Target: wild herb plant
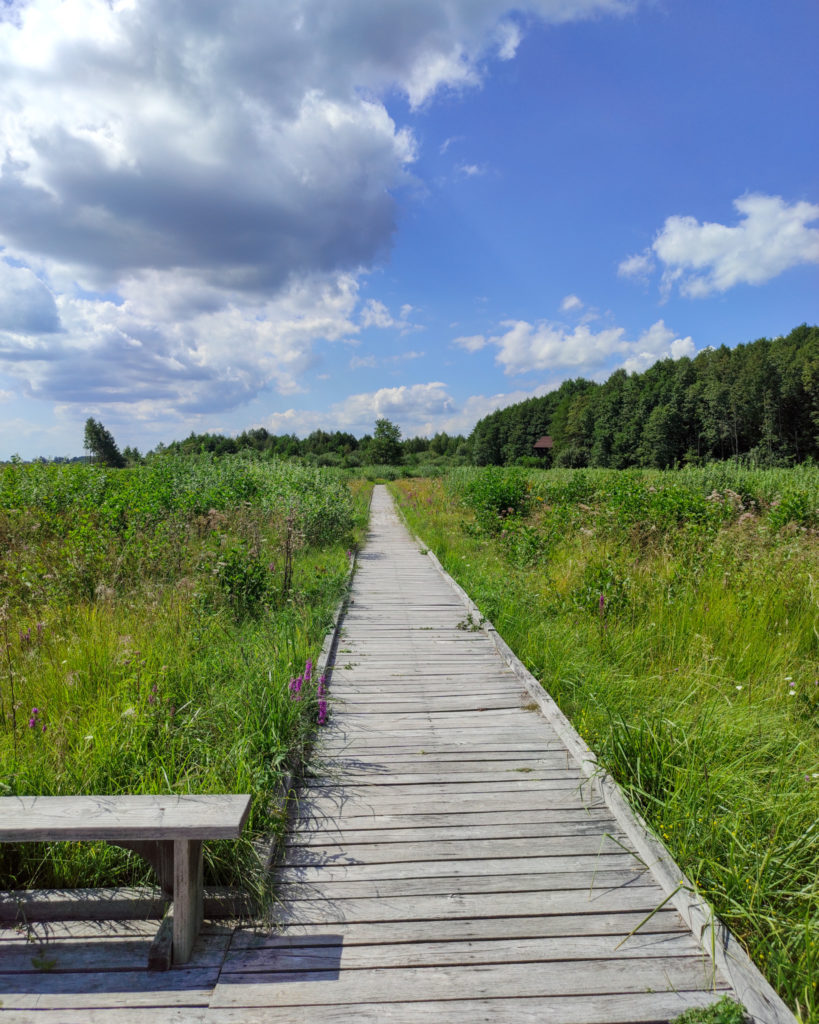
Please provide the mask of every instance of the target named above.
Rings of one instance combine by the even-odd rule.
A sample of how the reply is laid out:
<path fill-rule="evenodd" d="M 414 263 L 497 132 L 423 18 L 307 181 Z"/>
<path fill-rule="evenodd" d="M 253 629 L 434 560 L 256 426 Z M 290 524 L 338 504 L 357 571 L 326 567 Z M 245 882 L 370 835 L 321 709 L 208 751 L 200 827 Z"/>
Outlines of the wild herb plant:
<path fill-rule="evenodd" d="M 584 470 L 533 471 L 527 477 L 530 514 L 501 517 L 486 529 L 470 506 L 479 470 L 455 470 L 439 481 L 402 480 L 393 485 L 412 525 L 561 706 L 695 884 L 735 932 L 772 983 L 805 1021 L 819 1021 L 819 550 L 813 520 L 819 505 L 819 468 L 752 471 L 723 465 L 679 472 Z"/>

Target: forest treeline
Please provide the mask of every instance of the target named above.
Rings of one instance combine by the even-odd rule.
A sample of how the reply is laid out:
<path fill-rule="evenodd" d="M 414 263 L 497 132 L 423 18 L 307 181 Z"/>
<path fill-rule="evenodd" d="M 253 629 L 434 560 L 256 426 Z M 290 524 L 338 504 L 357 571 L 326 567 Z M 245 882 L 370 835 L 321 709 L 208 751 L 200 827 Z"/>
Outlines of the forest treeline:
<path fill-rule="evenodd" d="M 183 451 L 209 450 L 220 454 L 250 448 L 328 465 L 357 466 L 372 462 L 476 464 L 546 464 L 562 467 L 657 468 L 742 457 L 761 465 L 786 465 L 819 458 L 819 327 L 802 324 L 785 337 L 703 350 L 694 357 L 659 361 L 640 374 L 618 370 L 602 384 L 579 378 L 564 382 L 556 391 L 500 409 L 478 421 L 468 438 L 440 433 L 431 438 L 395 438 L 387 459 L 377 436 L 317 430 L 305 438 L 272 434 L 260 427 L 231 438 L 218 435 L 194 435 L 169 447 Z M 552 451 L 536 456 L 532 445 L 545 434 L 553 438 Z"/>
<path fill-rule="evenodd" d="M 663 468 L 740 457 L 761 465 L 788 465 L 819 458 L 819 327 L 802 324 L 785 337 L 703 350 L 694 357 L 659 361 L 640 374 L 618 370 L 602 384 L 579 378 L 566 381 L 554 392 L 500 409 L 478 421 L 469 437 L 441 432 L 431 437 L 402 438 L 399 428 L 386 419 L 377 419 L 373 434 L 358 438 L 349 432 L 316 430 L 302 439 L 294 434 L 276 435 L 259 426 L 234 437 L 211 433 L 195 434 L 148 454 L 210 452 L 219 455 L 251 450 L 319 465 L 352 468 L 374 464 L 409 465 L 550 465 L 558 467 Z M 127 448 L 113 460 L 99 450 L 103 440 L 117 446 L 100 422 L 87 421 L 85 446 L 96 460 L 112 465 L 133 465 L 144 460 L 136 449 Z M 554 440 L 552 450 L 535 455 L 533 443 L 546 434 Z"/>
<path fill-rule="evenodd" d="M 643 373 L 628 374 L 621 368 L 601 385 L 581 378 L 567 381 L 556 391 L 494 412 L 477 423 L 469 439 L 469 457 L 478 465 L 528 462 L 533 458 L 533 442 L 543 435 L 551 435 L 554 445 L 548 458 L 553 466 L 623 468 L 638 466 L 662 468 L 741 456 L 763 465 L 785 465 L 819 458 L 819 327 L 802 324 L 785 337 L 758 340 L 732 348 L 706 349 L 693 358 L 660 360 Z"/>

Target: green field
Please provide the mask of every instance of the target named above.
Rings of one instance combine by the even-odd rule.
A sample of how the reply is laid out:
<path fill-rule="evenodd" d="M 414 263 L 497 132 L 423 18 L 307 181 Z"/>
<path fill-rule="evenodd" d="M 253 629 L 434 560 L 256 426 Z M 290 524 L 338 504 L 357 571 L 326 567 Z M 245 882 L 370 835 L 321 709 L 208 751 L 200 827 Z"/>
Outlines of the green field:
<path fill-rule="evenodd" d="M 326 471 L 258 457 L 164 456 L 133 470 L 108 470 L 94 466 L 9 465 L 0 474 L 0 794 L 248 792 L 254 796 L 251 818 L 242 843 L 208 844 L 207 879 L 246 886 L 255 876 L 253 840 L 277 830 L 281 813 L 278 786 L 288 767 L 295 764 L 318 723 L 317 675 L 294 696 L 290 684 L 318 654 L 349 572 L 349 551 L 365 523 L 369 486 L 348 486 Z M 139 858 L 105 844 L 0 845 L 0 872 L 4 887 L 123 884 L 144 881 L 147 871 Z"/>
<path fill-rule="evenodd" d="M 560 705 L 704 895 L 737 934 L 767 977 L 805 1021 L 819 1021 L 819 549 L 815 532 L 819 515 L 819 469 L 747 471 L 727 463 L 694 470 L 660 471 L 462 469 L 439 480 L 402 480 L 392 484 L 410 523 Z"/>

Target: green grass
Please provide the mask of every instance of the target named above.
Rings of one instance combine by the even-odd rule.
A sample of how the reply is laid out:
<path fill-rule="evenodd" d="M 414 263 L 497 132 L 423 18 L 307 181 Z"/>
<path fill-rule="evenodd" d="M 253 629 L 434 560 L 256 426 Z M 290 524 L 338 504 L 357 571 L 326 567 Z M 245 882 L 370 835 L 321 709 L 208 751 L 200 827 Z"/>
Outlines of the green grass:
<path fill-rule="evenodd" d="M 745 1024 L 747 1018 L 741 1006 L 725 995 L 719 1000 L 705 1008 L 693 1008 L 686 1011 L 674 1019 L 670 1024 Z"/>
<path fill-rule="evenodd" d="M 294 700 L 288 684 L 317 655 L 349 572 L 348 550 L 366 522 L 369 485 L 344 486 L 337 474 L 258 459 L 193 457 L 160 460 L 140 470 L 111 472 L 93 467 L 9 467 L 0 477 L 0 642 L 0 794 L 37 794 L 192 792 L 251 792 L 253 799 L 250 820 L 242 842 L 208 844 L 206 869 L 208 882 L 247 886 L 255 861 L 253 841 L 282 827 L 278 783 L 308 745 L 317 721 L 316 679 Z M 104 844 L 0 845 L 2 888 L 138 883 L 146 878 L 146 868 L 138 857 Z"/>
<path fill-rule="evenodd" d="M 442 481 L 399 481 L 394 485 L 411 524 L 560 705 L 698 887 L 735 932 L 772 983 L 806 1021 L 819 1021 L 819 591 L 819 554 L 811 518 L 819 501 L 819 469 L 754 473 L 708 469 L 678 473 L 587 471 L 536 472 L 505 480 L 502 471 L 456 470 Z M 518 505 L 502 503 L 504 487 L 514 495 L 520 478 L 527 488 Z M 800 517 L 780 512 L 786 493 Z"/>

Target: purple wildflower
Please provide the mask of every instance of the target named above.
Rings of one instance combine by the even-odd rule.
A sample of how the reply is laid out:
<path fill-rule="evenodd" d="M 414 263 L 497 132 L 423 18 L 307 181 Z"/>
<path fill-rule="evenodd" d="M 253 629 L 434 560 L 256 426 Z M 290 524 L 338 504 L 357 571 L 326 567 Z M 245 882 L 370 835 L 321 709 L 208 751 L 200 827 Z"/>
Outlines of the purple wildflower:
<path fill-rule="evenodd" d="M 605 598 L 602 592 L 599 597 L 599 608 L 601 615 L 604 611 L 605 607 Z"/>
<path fill-rule="evenodd" d="M 303 679 L 302 675 L 291 679 L 289 686 L 292 699 L 296 700 L 300 700 L 300 692 L 302 687 Z"/>
<path fill-rule="evenodd" d="M 327 715 L 327 702 L 323 699 L 319 701 L 318 708 L 318 717 L 317 719 L 318 725 L 323 725 L 326 723 Z"/>
<path fill-rule="evenodd" d="M 320 698 L 324 696 L 326 685 L 326 675 L 322 675 L 319 680 L 317 688 L 317 696 Z"/>
<path fill-rule="evenodd" d="M 304 677 L 304 682 L 308 682 L 311 680 L 312 670 L 313 664 L 311 659 L 307 659 L 305 667 Z"/>

